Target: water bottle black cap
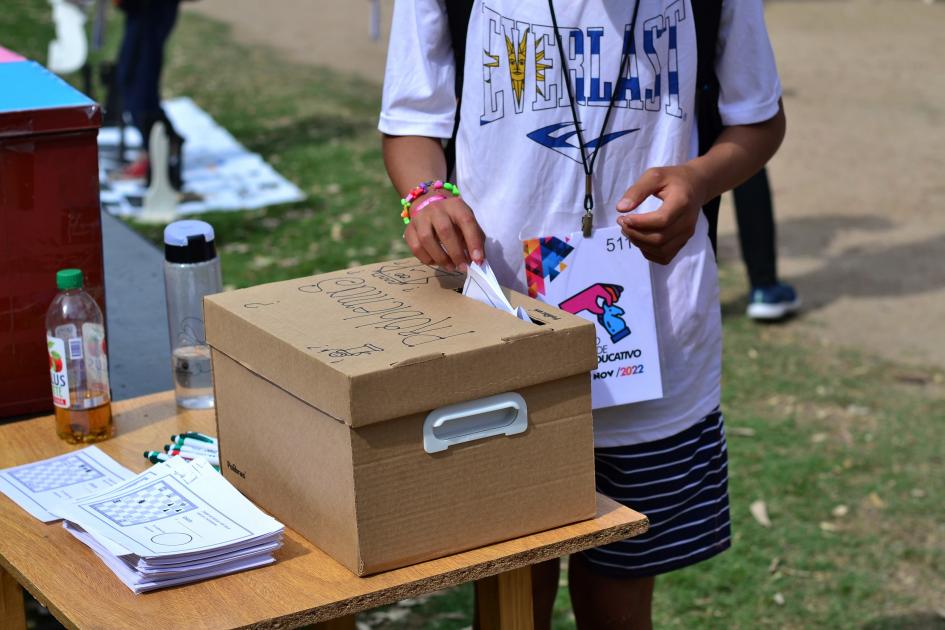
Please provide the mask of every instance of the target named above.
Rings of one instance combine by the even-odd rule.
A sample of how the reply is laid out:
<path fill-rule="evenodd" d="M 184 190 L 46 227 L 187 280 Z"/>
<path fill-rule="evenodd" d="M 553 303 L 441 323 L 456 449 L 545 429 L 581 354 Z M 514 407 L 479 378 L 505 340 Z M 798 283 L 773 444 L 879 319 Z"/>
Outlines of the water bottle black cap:
<path fill-rule="evenodd" d="M 164 230 L 165 256 L 166 261 L 173 263 L 196 263 L 209 261 L 216 257 L 215 241 L 213 228 L 207 222 L 195 220 L 184 220 L 169 224 Z"/>

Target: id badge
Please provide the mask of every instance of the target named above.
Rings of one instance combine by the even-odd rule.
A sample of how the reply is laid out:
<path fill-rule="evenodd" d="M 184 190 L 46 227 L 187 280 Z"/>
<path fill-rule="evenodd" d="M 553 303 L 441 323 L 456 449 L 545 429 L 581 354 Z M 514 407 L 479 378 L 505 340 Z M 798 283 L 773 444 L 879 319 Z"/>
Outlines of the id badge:
<path fill-rule="evenodd" d="M 639 250 L 615 226 L 596 230 L 587 238 L 580 232 L 523 240 L 528 295 L 595 323 L 597 335 L 598 368 L 592 372 L 592 407 L 596 409 L 661 398 L 663 393 L 658 335 L 655 317 L 650 265 Z"/>

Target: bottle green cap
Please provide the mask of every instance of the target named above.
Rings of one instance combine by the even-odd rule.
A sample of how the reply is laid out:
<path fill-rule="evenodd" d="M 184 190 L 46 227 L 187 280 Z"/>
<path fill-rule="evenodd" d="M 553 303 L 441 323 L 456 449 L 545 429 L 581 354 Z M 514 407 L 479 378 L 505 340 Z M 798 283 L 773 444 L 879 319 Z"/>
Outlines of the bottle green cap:
<path fill-rule="evenodd" d="M 82 288 L 83 284 L 83 275 L 81 270 L 72 268 L 59 270 L 56 275 L 57 287 L 61 290 L 75 289 Z"/>

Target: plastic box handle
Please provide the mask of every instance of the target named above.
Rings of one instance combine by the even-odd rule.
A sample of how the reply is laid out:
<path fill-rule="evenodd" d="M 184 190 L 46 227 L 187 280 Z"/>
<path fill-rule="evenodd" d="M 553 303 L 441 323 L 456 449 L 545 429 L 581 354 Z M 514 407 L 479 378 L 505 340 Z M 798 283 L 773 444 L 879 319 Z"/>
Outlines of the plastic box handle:
<path fill-rule="evenodd" d="M 511 436 L 526 431 L 528 423 L 527 406 L 523 397 L 513 391 L 480 399 L 442 407 L 432 411 L 428 414 L 423 427 L 423 436 L 424 450 L 428 453 L 442 452 L 452 446 L 492 436 L 501 435 Z"/>

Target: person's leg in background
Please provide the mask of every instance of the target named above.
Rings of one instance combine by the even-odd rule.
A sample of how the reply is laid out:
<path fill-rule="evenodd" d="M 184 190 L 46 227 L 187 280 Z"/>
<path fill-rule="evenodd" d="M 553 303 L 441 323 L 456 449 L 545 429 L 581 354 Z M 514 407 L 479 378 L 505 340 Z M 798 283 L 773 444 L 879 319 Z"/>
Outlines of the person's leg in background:
<path fill-rule="evenodd" d="M 161 106 L 160 91 L 160 81 L 163 68 L 164 48 L 176 22 L 180 0 L 123 0 L 121 7 L 125 13 L 125 31 L 119 58 L 119 79 L 122 91 L 123 109 L 130 114 L 133 123 L 142 134 L 143 146 L 146 152 L 149 145 L 151 128 L 158 120 L 164 124 L 171 144 L 171 180 L 176 188 L 180 188 L 179 163 L 182 140 L 173 128 Z M 143 176 L 142 170 L 147 170 L 147 162 L 145 153 L 142 167 L 140 160 L 126 169 L 131 176 Z"/>
<path fill-rule="evenodd" d="M 751 287 L 747 312 L 750 318 L 760 320 L 777 320 L 796 312 L 801 305 L 794 288 L 778 280 L 776 261 L 776 234 L 771 193 L 766 168 L 762 170 L 733 191 L 740 245 Z"/>
<path fill-rule="evenodd" d="M 160 80 L 163 67 L 164 47 L 176 21 L 179 4 L 178 0 L 124 0 L 122 5 L 126 13 L 126 31 L 123 52 L 128 39 L 133 37 L 134 57 L 129 60 L 130 70 L 124 75 L 125 101 L 125 110 L 129 112 L 135 125 L 141 130 L 146 146 L 151 125 L 158 120 L 164 120 L 160 99 Z"/>
<path fill-rule="evenodd" d="M 772 201 L 766 170 L 762 170 L 733 191 L 739 238 L 743 260 L 746 267 L 751 287 L 771 286 L 777 283 L 775 230 Z"/>
<path fill-rule="evenodd" d="M 180 0 L 149 0 L 153 7 L 152 14 L 154 24 L 153 33 L 154 40 L 150 48 L 154 55 L 154 59 L 149 61 L 155 68 L 155 78 L 153 83 L 154 95 L 149 95 L 150 103 L 156 105 L 153 117 L 146 123 L 150 133 L 150 127 L 157 121 L 162 122 L 169 141 L 169 150 L 167 167 L 170 182 L 174 189 L 180 191 L 183 185 L 182 176 L 182 150 L 184 139 L 175 129 L 160 104 L 160 84 L 166 44 L 174 28 L 178 17 Z"/>
<path fill-rule="evenodd" d="M 141 108 L 138 86 L 139 58 L 141 53 L 143 34 L 145 27 L 144 12 L 140 9 L 141 0 L 124 0 L 118 5 L 124 14 L 123 36 L 119 52 L 116 71 L 117 75 L 116 83 L 120 96 L 119 100 L 123 119 L 126 112 L 134 119 L 132 112 L 137 111 Z M 138 158 L 122 170 L 122 177 L 141 178 L 146 175 L 148 166 L 146 149 L 147 137 L 142 138 L 145 150 Z"/>

